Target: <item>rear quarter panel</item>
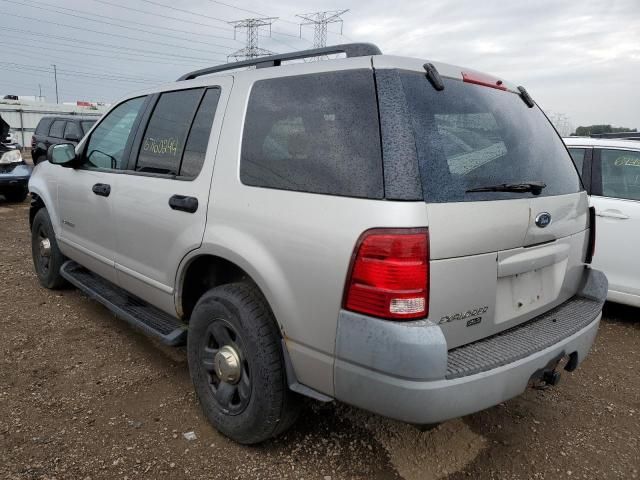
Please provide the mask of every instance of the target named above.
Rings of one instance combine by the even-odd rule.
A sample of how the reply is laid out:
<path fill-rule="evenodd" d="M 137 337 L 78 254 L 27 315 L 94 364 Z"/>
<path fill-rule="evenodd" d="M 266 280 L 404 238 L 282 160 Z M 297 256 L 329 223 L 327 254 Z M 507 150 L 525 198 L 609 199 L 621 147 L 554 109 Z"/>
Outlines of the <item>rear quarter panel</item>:
<path fill-rule="evenodd" d="M 326 394 L 333 395 L 333 359 L 338 315 L 341 305 L 345 280 L 356 241 L 365 230 L 376 227 L 418 227 L 427 225 L 426 208 L 424 202 L 393 202 L 322 195 L 245 186 L 240 182 L 239 163 L 242 129 L 249 92 L 254 81 L 282 74 L 279 68 L 255 70 L 251 77 L 240 74 L 235 78 L 233 90 L 225 118 L 213 176 L 213 184 L 203 245 L 200 251 L 219 255 L 234 262 L 247 271 L 265 294 L 284 336 L 299 381 Z M 292 75 L 337 69 L 331 61 L 306 63 L 288 67 L 286 73 Z M 341 68 L 371 68 L 369 57 L 340 62 Z"/>

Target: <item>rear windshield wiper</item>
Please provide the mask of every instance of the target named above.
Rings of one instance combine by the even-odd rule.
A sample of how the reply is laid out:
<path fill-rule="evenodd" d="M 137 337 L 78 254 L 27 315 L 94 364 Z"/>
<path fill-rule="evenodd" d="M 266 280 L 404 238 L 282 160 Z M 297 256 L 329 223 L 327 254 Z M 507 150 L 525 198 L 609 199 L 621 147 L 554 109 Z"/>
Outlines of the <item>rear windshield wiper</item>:
<path fill-rule="evenodd" d="M 508 184 L 502 184 L 483 187 L 479 187 L 466 190 L 467 193 L 474 192 L 507 192 L 526 193 L 530 192 L 538 196 L 546 186 L 545 182 L 533 181 L 532 182 L 528 182 Z"/>

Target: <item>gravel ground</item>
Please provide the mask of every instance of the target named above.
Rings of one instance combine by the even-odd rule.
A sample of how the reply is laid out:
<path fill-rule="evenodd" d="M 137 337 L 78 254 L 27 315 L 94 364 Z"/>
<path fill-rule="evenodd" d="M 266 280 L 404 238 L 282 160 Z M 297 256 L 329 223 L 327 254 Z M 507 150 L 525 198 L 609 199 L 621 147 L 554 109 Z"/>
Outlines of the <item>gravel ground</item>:
<path fill-rule="evenodd" d="M 640 467 L 640 323 L 637 309 L 608 305 L 597 342 L 590 357 L 575 373 L 565 374 L 559 386 L 548 390 L 530 390 L 518 398 L 483 412 L 445 423 L 428 433 L 339 404 L 321 405 L 310 403 L 293 429 L 280 438 L 257 447 L 241 447 L 221 436 L 204 420 L 191 387 L 184 349 L 165 348 L 136 332 L 75 290 L 52 292 L 40 287 L 32 269 L 27 218 L 28 204 L 8 204 L 0 199 L 0 272 L 4 286 L 0 290 L 0 479 L 209 479 L 407 479 L 549 479 L 556 478 L 621 479 L 638 478 Z M 194 431 L 196 440 L 186 440 L 184 434 Z"/>

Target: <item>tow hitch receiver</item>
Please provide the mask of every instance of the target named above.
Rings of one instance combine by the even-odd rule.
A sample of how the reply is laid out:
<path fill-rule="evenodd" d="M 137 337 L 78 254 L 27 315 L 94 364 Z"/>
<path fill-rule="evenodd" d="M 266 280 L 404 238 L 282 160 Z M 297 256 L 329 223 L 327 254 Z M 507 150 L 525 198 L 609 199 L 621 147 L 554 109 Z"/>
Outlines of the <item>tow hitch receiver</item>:
<path fill-rule="evenodd" d="M 543 373 L 542 381 L 547 385 L 551 386 L 555 386 L 560 382 L 561 374 L 556 370 L 548 370 Z"/>
<path fill-rule="evenodd" d="M 562 369 L 569 371 L 573 371 L 575 369 L 577 362 L 577 357 L 576 353 L 568 355 L 564 354 L 548 363 L 545 367 L 535 372 L 531 377 L 529 384 L 534 388 L 542 389 L 551 386 L 555 386 L 560 382 Z"/>

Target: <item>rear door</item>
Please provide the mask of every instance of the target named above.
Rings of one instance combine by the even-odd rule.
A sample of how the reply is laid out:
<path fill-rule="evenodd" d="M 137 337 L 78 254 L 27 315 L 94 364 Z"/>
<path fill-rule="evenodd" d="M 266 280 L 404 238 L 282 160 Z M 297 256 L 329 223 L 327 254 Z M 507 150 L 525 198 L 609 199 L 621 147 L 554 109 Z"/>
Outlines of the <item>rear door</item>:
<path fill-rule="evenodd" d="M 609 279 L 609 296 L 611 300 L 634 304 L 640 306 L 640 257 L 638 253 L 637 246 L 640 241 L 640 151 L 604 148 L 595 150 L 591 203 L 595 207 L 598 220 L 597 229 L 597 251 L 593 263 L 594 267 L 603 270 Z"/>
<path fill-rule="evenodd" d="M 577 291 L 582 274 L 586 240 L 588 201 L 575 168 L 560 138 L 537 106 L 529 108 L 518 94 L 488 86 L 463 82 L 461 78 L 444 78 L 444 90 L 436 90 L 426 77 L 421 64 L 418 71 L 400 71 L 399 76 L 412 124 L 428 223 L 430 243 L 430 293 L 429 318 L 441 325 L 450 348 L 477 340 L 523 322 L 567 300 Z M 522 186 L 526 184 L 543 185 L 540 190 Z M 509 191 L 500 191 L 503 185 L 512 185 Z"/>
<path fill-rule="evenodd" d="M 119 177 L 119 192 L 114 202 L 117 242 L 116 267 L 119 285 L 132 293 L 175 315 L 173 295 L 176 275 L 179 263 L 188 252 L 200 246 L 204 232 L 214 161 L 224 109 L 231 85 L 231 78 L 218 78 L 213 86 L 163 92 L 154 99 L 155 104 L 139 129 L 126 174 Z"/>

